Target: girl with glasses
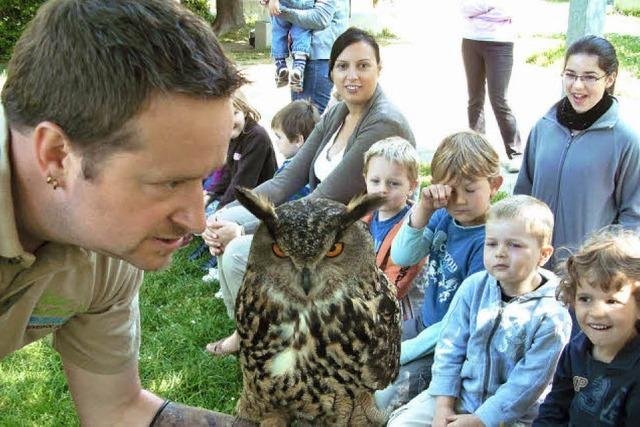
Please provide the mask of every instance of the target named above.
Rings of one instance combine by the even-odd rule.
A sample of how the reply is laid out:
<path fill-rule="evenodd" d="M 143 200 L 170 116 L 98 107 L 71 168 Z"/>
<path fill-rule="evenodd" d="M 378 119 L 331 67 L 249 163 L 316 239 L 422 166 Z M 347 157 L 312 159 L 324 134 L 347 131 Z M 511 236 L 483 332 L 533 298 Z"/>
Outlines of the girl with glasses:
<path fill-rule="evenodd" d="M 573 43 L 566 52 L 562 77 L 565 96 L 558 102 L 539 120 L 530 133 L 514 192 L 531 195 L 546 202 L 554 213 L 555 221 L 553 247 L 576 249 L 588 235 L 606 225 L 617 224 L 636 230 L 640 229 L 640 136 L 619 115 L 620 104 L 613 94 L 618 68 L 618 60 L 614 47 L 604 38 L 591 35 L 582 38 Z M 568 256 L 567 250 L 559 250 L 551 265 Z"/>

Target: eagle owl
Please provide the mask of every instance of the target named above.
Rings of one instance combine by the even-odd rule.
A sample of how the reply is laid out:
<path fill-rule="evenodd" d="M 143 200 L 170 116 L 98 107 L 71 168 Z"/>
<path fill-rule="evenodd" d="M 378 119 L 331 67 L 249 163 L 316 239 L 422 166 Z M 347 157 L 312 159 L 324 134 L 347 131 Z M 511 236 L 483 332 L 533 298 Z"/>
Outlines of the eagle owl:
<path fill-rule="evenodd" d="M 240 341 L 239 357 L 243 375 L 243 391 L 237 406 L 238 415 L 266 426 L 287 425 L 297 419 L 299 423 L 325 426 L 385 424 L 387 414 L 376 409 L 372 393 L 388 385 L 398 374 L 401 330 L 399 309 L 395 289 L 376 265 L 372 239 L 364 224 L 358 220 L 385 200 L 378 195 L 363 196 L 347 206 L 327 199 L 304 199 L 283 204 L 277 208 L 249 190 L 238 189 L 238 200 L 262 221 L 253 239 L 244 280 L 236 301 L 236 318 Z"/>

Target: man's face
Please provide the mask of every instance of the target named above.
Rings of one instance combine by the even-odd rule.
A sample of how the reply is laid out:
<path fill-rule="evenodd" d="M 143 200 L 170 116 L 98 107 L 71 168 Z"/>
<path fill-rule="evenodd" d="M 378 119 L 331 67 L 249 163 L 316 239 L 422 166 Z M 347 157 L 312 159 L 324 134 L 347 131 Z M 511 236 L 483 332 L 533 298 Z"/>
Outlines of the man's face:
<path fill-rule="evenodd" d="M 72 171 L 67 179 L 67 201 L 63 220 L 71 235 L 71 243 L 123 259 L 142 269 L 155 270 L 168 265 L 172 255 L 180 246 L 181 239 L 185 234 L 202 232 L 205 226 L 202 192 L 202 180 L 213 170 L 223 165 L 232 127 L 232 105 L 230 99 L 201 100 L 180 95 L 166 95 L 153 98 L 147 109 L 132 120 L 134 136 L 142 148 L 131 152 L 116 152 L 97 164 L 97 175 L 91 180 L 85 179 L 81 172 L 82 157 L 71 154 L 67 160 Z"/>

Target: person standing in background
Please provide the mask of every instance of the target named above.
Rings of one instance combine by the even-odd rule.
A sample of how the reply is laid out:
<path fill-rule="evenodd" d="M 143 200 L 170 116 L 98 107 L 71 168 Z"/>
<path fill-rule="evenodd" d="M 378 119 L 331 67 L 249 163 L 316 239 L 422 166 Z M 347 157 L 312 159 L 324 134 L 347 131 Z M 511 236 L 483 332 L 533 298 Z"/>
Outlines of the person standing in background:
<path fill-rule="evenodd" d="M 480 133 L 485 134 L 484 104 L 485 100 L 485 87 L 488 88 L 489 99 L 500 131 L 509 161 L 506 166 L 508 172 L 519 172 L 522 156 L 522 146 L 516 120 L 507 102 L 507 93 L 513 66 L 513 54 L 515 34 L 510 9 L 505 0 L 461 0 L 461 9 L 463 17 L 462 54 L 468 87 L 468 122 L 470 128 Z"/>

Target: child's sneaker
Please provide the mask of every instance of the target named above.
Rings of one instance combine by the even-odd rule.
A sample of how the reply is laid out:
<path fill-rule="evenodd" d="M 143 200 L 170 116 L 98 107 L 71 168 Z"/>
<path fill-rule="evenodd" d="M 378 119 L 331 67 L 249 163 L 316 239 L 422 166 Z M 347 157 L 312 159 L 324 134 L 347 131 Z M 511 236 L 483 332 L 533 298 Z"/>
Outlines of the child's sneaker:
<path fill-rule="evenodd" d="M 289 81 L 289 71 L 287 67 L 286 60 L 283 58 L 279 58 L 275 60 L 276 70 L 275 80 L 277 88 L 283 87 L 287 85 Z"/>
<path fill-rule="evenodd" d="M 297 68 L 293 68 L 291 74 L 290 82 L 289 82 L 291 90 L 298 93 L 303 91 L 303 77 L 304 71 Z"/>
<path fill-rule="evenodd" d="M 202 277 L 203 282 L 207 283 L 211 283 L 215 281 L 218 281 L 219 277 L 219 273 L 217 268 L 210 268 L 207 274 Z"/>
<path fill-rule="evenodd" d="M 295 53 L 293 56 L 293 62 L 291 75 L 289 84 L 291 88 L 294 92 L 303 92 L 303 80 L 307 57 L 305 54 L 299 54 Z"/>

